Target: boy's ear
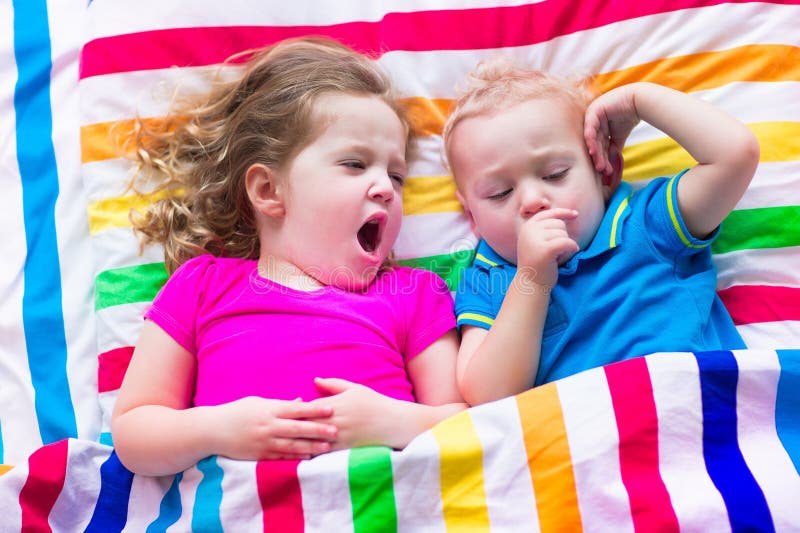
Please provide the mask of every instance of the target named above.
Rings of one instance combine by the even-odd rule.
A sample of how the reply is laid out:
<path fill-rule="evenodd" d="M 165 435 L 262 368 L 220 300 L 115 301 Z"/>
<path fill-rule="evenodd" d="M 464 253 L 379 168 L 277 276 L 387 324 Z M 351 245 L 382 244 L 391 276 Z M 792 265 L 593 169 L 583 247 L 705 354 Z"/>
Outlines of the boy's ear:
<path fill-rule="evenodd" d="M 461 193 L 457 189 L 456 194 L 457 198 L 461 204 L 470 224 L 470 227 L 473 233 L 480 238 L 480 234 L 476 226 L 473 214 L 469 208 L 467 203 L 465 199 Z"/>
<path fill-rule="evenodd" d="M 248 197 L 255 211 L 259 212 L 274 218 L 282 218 L 285 214 L 285 207 L 283 199 L 282 189 L 279 185 L 277 177 L 272 169 L 265 165 L 257 163 L 252 165 L 247 169 L 245 177 L 245 185 Z"/>
<path fill-rule="evenodd" d="M 603 174 L 601 177 L 606 202 L 609 200 L 621 182 L 624 163 L 620 150 L 610 148 L 608 156 L 612 169 L 609 174 Z"/>

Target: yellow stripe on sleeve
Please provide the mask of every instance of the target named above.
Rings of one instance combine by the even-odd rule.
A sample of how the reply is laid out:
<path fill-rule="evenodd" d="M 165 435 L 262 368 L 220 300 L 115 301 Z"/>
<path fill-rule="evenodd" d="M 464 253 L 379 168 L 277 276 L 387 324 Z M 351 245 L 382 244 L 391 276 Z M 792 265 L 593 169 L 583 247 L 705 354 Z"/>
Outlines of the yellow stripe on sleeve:
<path fill-rule="evenodd" d="M 471 320 L 487 324 L 487 325 L 492 326 L 495 320 L 485 316 L 472 313 L 463 313 L 458 315 L 457 319 L 460 321 L 463 320 Z"/>

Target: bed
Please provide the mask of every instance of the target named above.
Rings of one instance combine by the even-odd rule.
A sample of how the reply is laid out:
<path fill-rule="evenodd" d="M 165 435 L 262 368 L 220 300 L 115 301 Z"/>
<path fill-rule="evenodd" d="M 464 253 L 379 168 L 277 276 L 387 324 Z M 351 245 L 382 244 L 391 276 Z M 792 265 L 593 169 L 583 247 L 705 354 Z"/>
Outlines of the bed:
<path fill-rule="evenodd" d="M 708 0 L 590 1 L 421 0 L 369 2 L 140 1 L 129 6 L 107 0 L 17 0 L 0 3 L 0 107 L 2 118 L 0 222 L 6 228 L 0 251 L 0 512 L 2 531 L 678 531 L 800 531 L 800 74 L 800 2 L 729 2 Z M 441 130 L 459 80 L 480 60 L 501 52 L 554 72 L 592 74 L 600 91 L 635 80 L 653 81 L 699 95 L 747 122 L 761 143 L 761 161 L 750 189 L 724 223 L 713 249 L 718 272 L 718 292 L 749 348 L 730 352 L 656 353 L 586 372 L 457 415 L 418 437 L 402 452 L 376 447 L 331 453 L 308 461 L 238 461 L 212 456 L 174 477 L 135 477 L 116 459 L 108 419 L 146 307 L 166 278 L 161 250 L 150 246 L 140 256 L 127 213 L 151 200 L 125 190 L 132 167 L 124 155 L 126 129 L 136 115 L 155 121 L 163 116 L 175 91 L 203 91 L 228 55 L 287 37 L 309 34 L 329 35 L 377 58 L 395 79 L 422 139 L 404 194 L 404 225 L 395 251 L 400 263 L 435 270 L 454 288 L 476 245 L 441 157 Z M 657 130 L 641 124 L 627 141 L 624 179 L 638 186 L 691 165 L 690 156 Z"/>

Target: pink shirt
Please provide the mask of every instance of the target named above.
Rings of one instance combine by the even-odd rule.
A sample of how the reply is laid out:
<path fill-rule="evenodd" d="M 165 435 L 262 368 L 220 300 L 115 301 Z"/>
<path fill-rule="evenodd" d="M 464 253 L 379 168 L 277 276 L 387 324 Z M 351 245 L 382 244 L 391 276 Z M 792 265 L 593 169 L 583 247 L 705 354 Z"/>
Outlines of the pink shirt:
<path fill-rule="evenodd" d="M 385 395 L 398 399 L 414 401 L 413 390 L 405 369 L 405 363 L 455 326 L 452 298 L 444 280 L 429 271 L 400 267 L 381 275 L 363 292 L 349 292 L 328 286 L 312 292 L 297 291 L 258 276 L 257 261 L 216 257 L 205 255 L 186 262 L 168 280 L 145 315 L 197 358 L 197 374 L 194 405 L 217 405 L 252 395 L 289 400 L 300 397 L 307 401 L 320 396 L 313 382 L 314 377 L 338 377 L 366 385 Z"/>

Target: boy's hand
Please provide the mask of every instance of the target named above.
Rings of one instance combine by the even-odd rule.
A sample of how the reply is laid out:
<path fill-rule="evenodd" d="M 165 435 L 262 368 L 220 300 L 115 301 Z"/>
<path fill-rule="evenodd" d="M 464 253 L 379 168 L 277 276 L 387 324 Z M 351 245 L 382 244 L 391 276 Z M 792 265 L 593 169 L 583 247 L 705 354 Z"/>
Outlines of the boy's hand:
<path fill-rule="evenodd" d="M 594 162 L 596 170 L 606 175 L 611 174 L 613 170 L 609 154 L 620 154 L 630 133 L 640 120 L 640 116 L 637 109 L 635 95 L 637 83 L 616 88 L 596 98 L 589 106 L 585 114 L 584 125 L 584 135 L 589 153 Z"/>
<path fill-rule="evenodd" d="M 558 276 L 558 266 L 566 261 L 580 249 L 577 244 L 569 235 L 567 229 L 567 221 L 577 218 L 578 214 L 575 210 L 560 208 L 552 208 L 537 213 L 523 223 L 518 237 L 517 248 L 517 261 L 518 273 L 527 274 L 529 280 L 541 286 L 552 288 L 556 283 Z"/>
<path fill-rule="evenodd" d="M 275 400 L 256 397 L 247 397 L 218 407 L 221 412 L 218 436 L 222 439 L 220 447 L 220 454 L 236 459 L 249 460 L 278 459 L 306 459 L 331 450 L 331 443 L 337 436 L 336 427 L 328 420 L 332 413 L 331 408 L 323 405 L 316 405 L 312 402 Z"/>

